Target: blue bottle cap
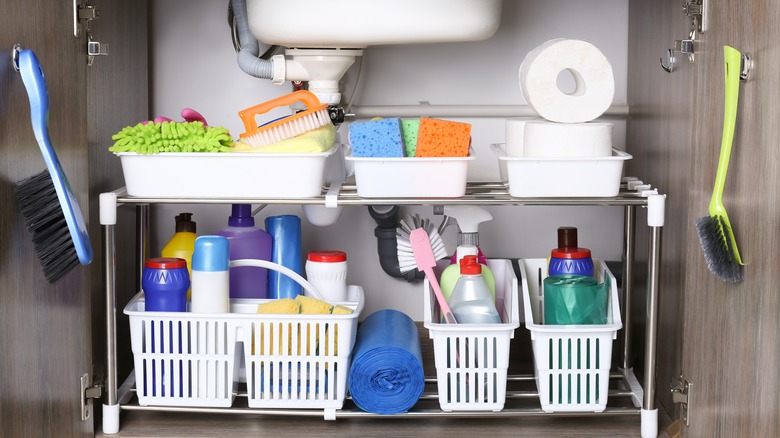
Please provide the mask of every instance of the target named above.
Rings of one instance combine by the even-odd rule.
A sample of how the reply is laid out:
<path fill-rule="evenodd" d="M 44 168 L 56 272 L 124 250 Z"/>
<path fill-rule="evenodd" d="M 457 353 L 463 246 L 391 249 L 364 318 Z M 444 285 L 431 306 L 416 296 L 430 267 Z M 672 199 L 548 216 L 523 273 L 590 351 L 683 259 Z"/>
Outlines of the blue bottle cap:
<path fill-rule="evenodd" d="M 206 235 L 197 237 L 194 244 L 194 249 L 192 257 L 192 271 L 225 271 L 229 270 L 229 242 L 227 238 L 223 236 Z"/>

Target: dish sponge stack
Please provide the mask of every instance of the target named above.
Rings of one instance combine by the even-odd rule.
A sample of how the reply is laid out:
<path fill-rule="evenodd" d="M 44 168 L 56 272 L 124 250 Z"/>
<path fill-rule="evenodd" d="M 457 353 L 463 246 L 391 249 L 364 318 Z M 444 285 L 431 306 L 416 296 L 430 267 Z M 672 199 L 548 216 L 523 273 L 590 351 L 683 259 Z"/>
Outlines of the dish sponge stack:
<path fill-rule="evenodd" d="M 464 157 L 469 155 L 471 124 L 432 118 L 408 119 L 390 118 L 352 123 L 349 127 L 349 137 L 354 157 Z"/>

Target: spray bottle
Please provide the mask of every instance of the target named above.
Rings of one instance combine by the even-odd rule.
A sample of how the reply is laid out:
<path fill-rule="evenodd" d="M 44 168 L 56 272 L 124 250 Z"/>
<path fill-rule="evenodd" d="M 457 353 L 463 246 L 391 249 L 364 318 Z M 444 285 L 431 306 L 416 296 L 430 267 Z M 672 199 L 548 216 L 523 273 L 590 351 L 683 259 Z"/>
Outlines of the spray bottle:
<path fill-rule="evenodd" d="M 444 213 L 456 219 L 459 229 L 456 252 L 452 256 L 450 266 L 446 267 L 441 275 L 440 284 L 445 299 L 449 300 L 454 287 L 461 275 L 459 264 L 465 255 L 474 255 L 482 266 L 481 273 L 488 286 L 495 303 L 495 279 L 492 271 L 487 265 L 487 259 L 478 246 L 479 242 L 478 228 L 481 223 L 494 219 L 492 215 L 482 207 L 468 205 L 466 206 L 444 206 Z"/>
<path fill-rule="evenodd" d="M 193 213 L 181 213 L 175 217 L 175 233 L 163 248 L 161 254 L 165 258 L 180 258 L 186 260 L 186 265 L 190 279 L 192 276 L 192 257 L 196 235 L 196 223 L 191 220 Z M 191 297 L 191 288 L 188 292 L 188 297 Z"/>

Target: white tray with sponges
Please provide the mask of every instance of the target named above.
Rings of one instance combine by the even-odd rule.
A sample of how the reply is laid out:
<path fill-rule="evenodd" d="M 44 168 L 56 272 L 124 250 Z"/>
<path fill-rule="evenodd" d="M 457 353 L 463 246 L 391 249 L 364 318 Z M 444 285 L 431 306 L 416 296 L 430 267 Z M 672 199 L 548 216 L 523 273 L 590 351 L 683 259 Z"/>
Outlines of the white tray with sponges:
<path fill-rule="evenodd" d="M 346 156 L 345 160 L 353 165 L 357 192 L 358 196 L 366 198 L 398 197 L 407 198 L 451 198 L 464 196 L 466 189 L 469 163 L 476 159 L 475 151 L 469 147 L 469 155 L 465 157 L 362 157 Z"/>
<path fill-rule="evenodd" d="M 214 153 L 206 152 L 183 153 L 175 152 L 145 155 L 127 152 L 115 153 L 120 159 L 128 195 L 139 197 L 166 197 L 189 198 L 220 197 L 255 198 L 302 198 L 315 197 L 321 195 L 326 163 L 330 157 L 341 159 L 339 152 L 340 146 L 337 144 L 327 152 L 309 153 L 273 153 L 229 152 Z"/>

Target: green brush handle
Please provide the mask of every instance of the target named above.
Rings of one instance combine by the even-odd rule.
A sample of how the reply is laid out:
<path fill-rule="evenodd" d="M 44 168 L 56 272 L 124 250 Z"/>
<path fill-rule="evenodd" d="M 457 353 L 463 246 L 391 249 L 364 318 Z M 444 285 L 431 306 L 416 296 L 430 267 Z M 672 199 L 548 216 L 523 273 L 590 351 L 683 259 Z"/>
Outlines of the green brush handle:
<path fill-rule="evenodd" d="M 718 216 L 722 217 L 725 224 L 731 229 L 731 225 L 722 200 L 734 136 L 739 95 L 741 63 L 742 56 L 739 51 L 729 46 L 724 46 L 725 80 L 724 120 L 721 147 L 713 192 L 709 207 L 709 213 L 711 217 Z M 743 265 L 736 243 L 733 232 L 725 233 L 730 240 L 737 263 Z"/>

